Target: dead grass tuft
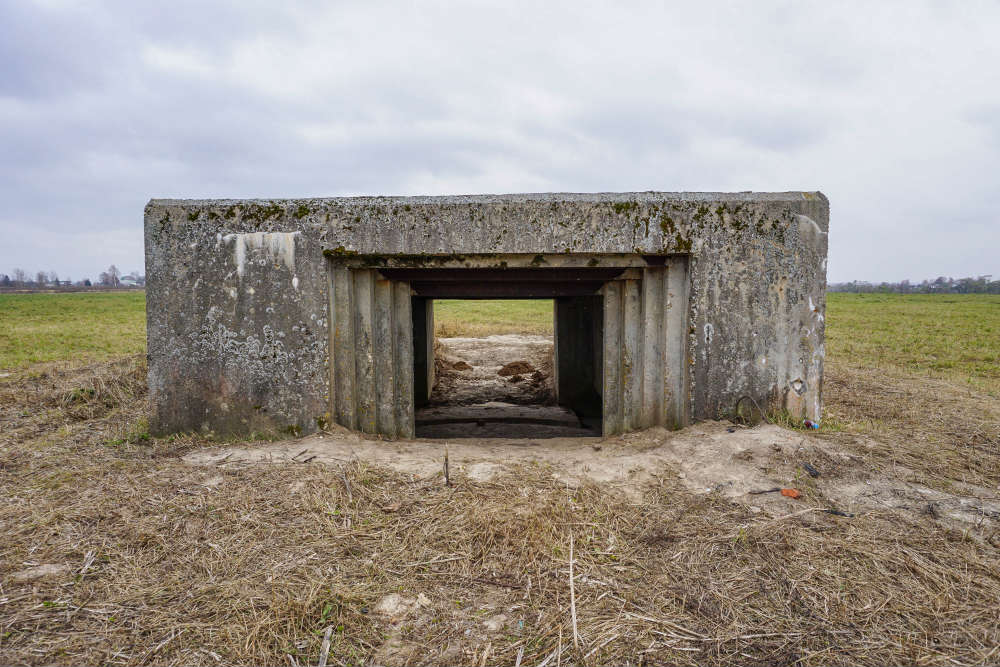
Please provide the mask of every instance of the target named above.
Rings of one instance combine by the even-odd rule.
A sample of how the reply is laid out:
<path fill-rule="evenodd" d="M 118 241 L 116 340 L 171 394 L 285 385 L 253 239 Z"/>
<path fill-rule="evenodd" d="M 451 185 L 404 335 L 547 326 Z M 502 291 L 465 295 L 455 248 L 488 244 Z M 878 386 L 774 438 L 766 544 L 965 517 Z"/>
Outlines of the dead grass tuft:
<path fill-rule="evenodd" d="M 82 420 L 91 419 L 106 414 L 112 410 L 129 404 L 145 396 L 147 392 L 146 375 L 147 371 L 145 358 L 138 356 L 113 361 L 99 366 L 100 372 L 94 374 L 70 390 L 64 391 L 58 403 L 71 417 Z"/>
<path fill-rule="evenodd" d="M 849 440 L 865 434 L 864 446 L 867 453 L 877 455 L 880 465 L 887 467 L 902 466 L 918 472 L 930 486 L 939 486 L 954 481 L 993 488 L 1000 488 L 1000 402 L 990 395 L 946 380 L 891 373 L 883 370 L 852 367 L 842 364 L 829 364 L 824 384 L 827 419 L 836 422 L 845 432 L 843 438 Z"/>

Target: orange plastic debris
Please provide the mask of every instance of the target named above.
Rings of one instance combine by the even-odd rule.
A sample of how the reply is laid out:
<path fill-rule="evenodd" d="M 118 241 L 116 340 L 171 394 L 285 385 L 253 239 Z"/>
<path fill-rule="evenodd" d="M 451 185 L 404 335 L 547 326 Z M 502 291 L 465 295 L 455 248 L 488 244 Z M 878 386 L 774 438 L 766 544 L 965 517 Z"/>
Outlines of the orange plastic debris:
<path fill-rule="evenodd" d="M 791 488 L 784 488 L 780 490 L 781 495 L 791 498 L 795 499 L 800 497 L 800 493 L 797 489 Z"/>

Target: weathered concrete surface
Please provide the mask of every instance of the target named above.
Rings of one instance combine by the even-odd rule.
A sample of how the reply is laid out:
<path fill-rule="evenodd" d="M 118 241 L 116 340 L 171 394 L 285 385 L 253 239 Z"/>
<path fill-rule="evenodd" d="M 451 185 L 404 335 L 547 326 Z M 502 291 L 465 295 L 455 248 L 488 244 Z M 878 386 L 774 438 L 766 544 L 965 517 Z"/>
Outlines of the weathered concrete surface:
<path fill-rule="evenodd" d="M 156 432 L 197 429 L 243 433 L 264 428 L 307 433 L 330 418 L 329 335 L 330 282 L 324 253 L 333 258 L 364 257 L 374 268 L 393 254 L 404 254 L 416 267 L 433 261 L 432 257 L 471 254 L 627 253 L 688 256 L 688 339 L 681 362 L 688 364 L 685 397 L 687 420 L 704 420 L 731 411 L 740 395 L 788 408 L 797 416 L 820 417 L 829 203 L 819 192 L 757 193 L 647 193 L 553 194 L 445 197 L 371 197 L 294 200 L 152 200 L 145 209 L 150 387 L 153 409 L 151 428 Z"/>

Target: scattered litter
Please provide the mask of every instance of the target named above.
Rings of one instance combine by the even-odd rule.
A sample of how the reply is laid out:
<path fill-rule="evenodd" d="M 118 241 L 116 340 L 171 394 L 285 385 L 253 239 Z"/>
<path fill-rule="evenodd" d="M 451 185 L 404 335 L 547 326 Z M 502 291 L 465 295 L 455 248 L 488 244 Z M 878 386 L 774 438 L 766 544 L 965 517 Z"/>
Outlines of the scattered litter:
<path fill-rule="evenodd" d="M 774 487 L 769 489 L 748 491 L 748 493 L 752 495 L 756 495 L 779 492 L 783 496 L 795 499 L 800 497 L 801 493 L 797 489 L 789 488 Z"/>
<path fill-rule="evenodd" d="M 752 495 L 757 495 L 769 493 L 777 492 L 781 491 L 781 487 L 773 487 L 773 488 L 761 490 L 755 490 L 747 492 Z"/>
<path fill-rule="evenodd" d="M 819 429 L 820 425 L 819 423 L 808 419 L 803 420 L 803 427 L 811 429 Z"/>
<path fill-rule="evenodd" d="M 835 509 L 824 509 L 823 512 L 842 517 L 852 518 L 856 515 L 846 512 Z"/>
<path fill-rule="evenodd" d="M 820 472 L 813 466 L 807 462 L 803 462 L 801 465 L 804 470 L 812 477 L 815 478 L 820 476 Z"/>

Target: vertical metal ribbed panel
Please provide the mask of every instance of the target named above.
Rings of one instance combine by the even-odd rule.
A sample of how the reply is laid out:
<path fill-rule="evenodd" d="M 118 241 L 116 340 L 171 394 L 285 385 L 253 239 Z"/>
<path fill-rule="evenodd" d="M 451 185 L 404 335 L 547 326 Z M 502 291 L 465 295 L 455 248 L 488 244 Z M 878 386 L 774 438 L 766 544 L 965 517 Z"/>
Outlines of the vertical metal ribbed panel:
<path fill-rule="evenodd" d="M 686 356 L 688 295 L 686 262 L 684 258 L 670 258 L 664 267 L 643 268 L 641 280 L 625 279 L 610 281 L 604 286 L 603 389 L 603 434 L 610 435 L 660 425 L 677 428 L 686 424 L 686 394 L 687 360 Z"/>
<path fill-rule="evenodd" d="M 603 286 L 604 302 L 603 383 L 602 399 L 603 405 L 603 435 L 612 435 L 622 432 L 622 316 L 623 289 L 621 281 L 611 281 Z"/>
<path fill-rule="evenodd" d="M 629 279 L 623 281 L 622 340 L 621 384 L 622 388 L 622 431 L 629 431 L 640 428 L 642 385 L 643 378 L 642 309 L 640 280 Z"/>
<path fill-rule="evenodd" d="M 331 414 L 335 422 L 348 428 L 390 437 L 413 437 L 413 369 L 411 297 L 408 283 L 385 280 L 375 270 L 342 268 L 333 265 L 330 272 L 331 318 L 330 328 L 331 372 Z"/>
<path fill-rule="evenodd" d="M 396 435 L 401 438 L 413 438 L 415 434 L 414 413 L 414 382 L 412 300 L 409 283 L 393 282 L 393 355 L 395 388 L 394 389 L 394 411 Z"/>

